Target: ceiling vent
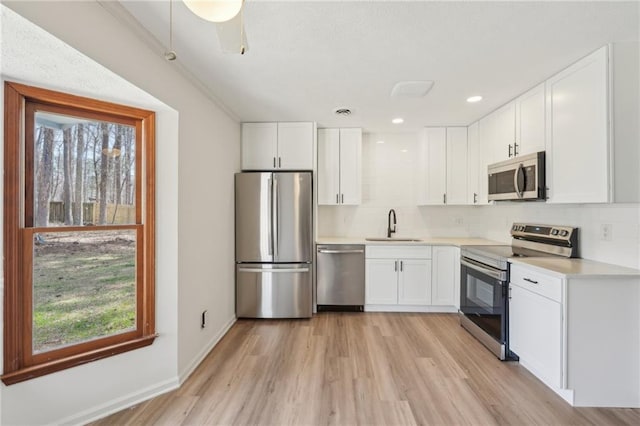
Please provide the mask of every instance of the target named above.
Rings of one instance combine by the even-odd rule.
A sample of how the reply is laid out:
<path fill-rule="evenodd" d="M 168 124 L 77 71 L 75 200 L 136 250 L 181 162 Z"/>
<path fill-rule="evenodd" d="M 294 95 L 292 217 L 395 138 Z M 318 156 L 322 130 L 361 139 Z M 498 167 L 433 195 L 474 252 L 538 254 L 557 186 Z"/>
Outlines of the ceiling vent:
<path fill-rule="evenodd" d="M 434 81 L 403 81 L 395 84 L 391 92 L 391 97 L 404 98 L 416 98 L 423 97 L 430 91 L 434 84 Z"/>
<path fill-rule="evenodd" d="M 334 113 L 337 115 L 343 116 L 347 116 L 351 115 L 352 111 L 348 108 L 341 107 L 339 108 L 334 109 Z"/>

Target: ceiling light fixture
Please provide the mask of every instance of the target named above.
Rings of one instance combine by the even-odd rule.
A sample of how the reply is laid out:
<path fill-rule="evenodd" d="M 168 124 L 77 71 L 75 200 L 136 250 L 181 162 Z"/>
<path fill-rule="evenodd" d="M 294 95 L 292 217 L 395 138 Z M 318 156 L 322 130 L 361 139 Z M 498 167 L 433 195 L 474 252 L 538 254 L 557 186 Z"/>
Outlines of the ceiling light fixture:
<path fill-rule="evenodd" d="M 394 118 L 392 121 L 393 124 L 401 124 L 405 121 L 403 120 L 405 119 L 397 117 L 399 118 Z"/>
<path fill-rule="evenodd" d="M 243 0 L 183 0 L 186 6 L 195 14 L 205 20 L 216 23 L 229 21 L 235 17 L 240 11 L 243 5 Z"/>
<path fill-rule="evenodd" d="M 476 95 L 477 96 L 472 96 L 466 99 L 467 102 L 472 103 L 478 102 L 482 100 L 482 96 Z"/>
<path fill-rule="evenodd" d="M 381 140 L 377 141 L 377 144 L 384 144 L 385 143 L 384 140 Z"/>

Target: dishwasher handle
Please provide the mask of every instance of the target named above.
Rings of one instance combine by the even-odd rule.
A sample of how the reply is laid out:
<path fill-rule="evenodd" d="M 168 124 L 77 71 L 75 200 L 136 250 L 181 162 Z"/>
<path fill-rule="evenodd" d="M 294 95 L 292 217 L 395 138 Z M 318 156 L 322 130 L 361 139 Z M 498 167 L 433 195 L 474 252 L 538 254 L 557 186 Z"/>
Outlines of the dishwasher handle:
<path fill-rule="evenodd" d="M 364 250 L 362 249 L 339 250 L 326 249 L 318 249 L 318 253 L 329 254 L 355 254 L 364 253 Z"/>

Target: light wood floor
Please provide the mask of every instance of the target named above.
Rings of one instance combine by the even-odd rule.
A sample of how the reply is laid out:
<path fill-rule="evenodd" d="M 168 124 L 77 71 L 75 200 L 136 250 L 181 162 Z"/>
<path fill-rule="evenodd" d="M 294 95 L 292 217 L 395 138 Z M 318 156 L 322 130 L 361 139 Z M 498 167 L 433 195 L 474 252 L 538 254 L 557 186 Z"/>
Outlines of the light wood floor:
<path fill-rule="evenodd" d="M 469 424 L 480 425 L 570 424 L 575 425 L 640 425 L 640 409 L 573 409 L 517 363 L 499 361 L 459 326 L 457 316 L 448 314 L 322 313 L 309 320 L 239 320 L 181 388 L 96 422 L 97 425 L 154 424 L 180 425 L 247 424 L 276 425 L 353 425 L 357 424 L 400 425 L 418 424 L 447 425 Z"/>

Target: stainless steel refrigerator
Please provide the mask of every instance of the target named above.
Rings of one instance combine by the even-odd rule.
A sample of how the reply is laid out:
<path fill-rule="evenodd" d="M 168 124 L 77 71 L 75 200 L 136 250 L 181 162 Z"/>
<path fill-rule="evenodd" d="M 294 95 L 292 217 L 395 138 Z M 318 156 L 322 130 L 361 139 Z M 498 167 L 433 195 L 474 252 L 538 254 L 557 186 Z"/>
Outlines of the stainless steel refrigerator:
<path fill-rule="evenodd" d="M 238 317 L 253 318 L 303 318 L 312 316 L 312 248 L 313 244 L 312 221 L 312 176 L 310 172 L 244 172 L 235 175 L 236 292 L 236 313 Z"/>

